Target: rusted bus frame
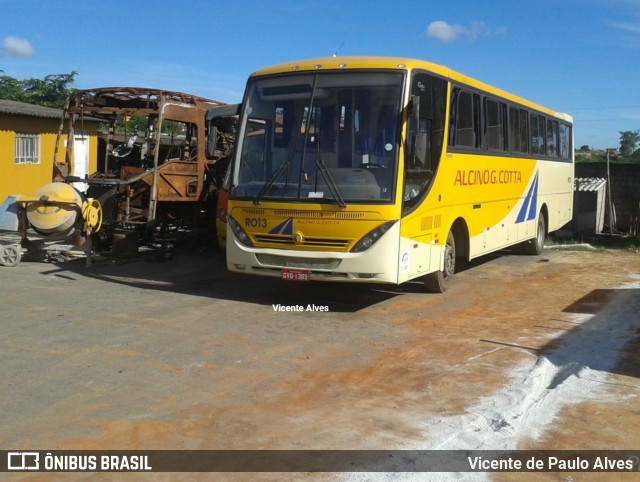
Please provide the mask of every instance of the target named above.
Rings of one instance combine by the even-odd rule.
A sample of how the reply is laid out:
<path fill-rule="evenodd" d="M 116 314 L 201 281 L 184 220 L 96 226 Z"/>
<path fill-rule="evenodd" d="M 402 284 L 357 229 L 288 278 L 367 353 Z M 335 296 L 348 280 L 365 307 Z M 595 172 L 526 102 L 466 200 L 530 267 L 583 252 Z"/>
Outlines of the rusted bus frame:
<path fill-rule="evenodd" d="M 118 116 L 135 115 L 147 117 L 157 116 L 157 126 L 149 140 L 155 145 L 153 156 L 153 167 L 144 172 L 129 179 L 92 178 L 88 181 L 93 185 L 128 186 L 143 179 L 149 185 L 150 195 L 148 221 L 156 220 L 157 202 L 166 201 L 178 201 L 199 202 L 205 199 L 204 186 L 205 171 L 216 161 L 207 159 L 205 154 L 206 138 L 206 130 L 205 117 L 209 109 L 226 105 L 221 102 L 181 92 L 132 87 L 107 87 L 97 89 L 77 90 L 69 97 L 62 117 L 54 154 L 54 180 L 70 181 L 69 173 L 73 171 L 73 141 L 78 122 L 83 122 L 84 118 L 108 122 L 109 128 L 105 156 L 104 174 L 108 174 L 109 160 L 113 150 L 113 142 L 115 135 L 115 121 Z M 161 165 L 159 158 L 162 141 L 161 125 L 165 119 L 191 124 L 196 127 L 196 155 L 193 164 L 196 172 L 171 172 L 171 158 Z M 158 182 L 167 182 L 167 176 L 173 176 L 174 181 L 184 176 L 184 186 L 170 184 L 171 193 L 167 199 L 163 199 L 163 194 L 158 195 Z M 64 162 L 59 162 L 58 155 L 60 139 L 66 133 L 68 139 Z M 194 195 L 188 195 L 193 191 L 194 179 L 196 186 Z M 68 126 L 65 133 L 65 121 Z M 168 173 L 159 173 L 165 169 Z M 152 176 L 152 183 L 147 177 Z"/>
<path fill-rule="evenodd" d="M 153 107 L 153 103 L 172 101 L 176 101 L 184 104 L 201 105 L 205 105 L 209 107 L 213 107 L 217 105 L 224 105 L 224 103 L 186 93 L 180 92 L 157 89 L 130 87 L 106 87 L 94 89 L 78 90 L 74 91 L 74 99 L 82 98 L 84 109 L 94 106 L 98 109 L 104 108 L 117 107 L 117 104 L 123 104 L 132 103 L 127 107 L 137 110 L 148 109 L 154 111 L 159 110 L 159 104 Z M 102 102 L 97 101 L 92 103 L 90 99 L 95 99 L 99 97 L 101 99 L 112 99 L 116 106 L 109 106 Z"/>

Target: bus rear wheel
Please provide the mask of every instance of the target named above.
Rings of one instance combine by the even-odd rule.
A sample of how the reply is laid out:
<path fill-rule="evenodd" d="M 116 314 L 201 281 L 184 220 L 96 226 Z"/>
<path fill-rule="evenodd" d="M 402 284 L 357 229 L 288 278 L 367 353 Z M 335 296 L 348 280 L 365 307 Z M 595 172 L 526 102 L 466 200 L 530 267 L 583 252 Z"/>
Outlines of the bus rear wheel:
<path fill-rule="evenodd" d="M 524 254 L 529 255 L 540 255 L 543 251 L 546 234 L 546 225 L 544 216 L 542 212 L 538 215 L 538 220 L 536 230 L 536 236 L 532 239 L 524 242 L 522 246 Z"/>
<path fill-rule="evenodd" d="M 449 289 L 455 270 L 456 255 L 454 235 L 449 231 L 445 247 L 444 260 L 444 266 L 442 271 L 438 271 L 425 276 L 424 281 L 425 286 L 428 291 L 436 293 L 443 293 Z"/>

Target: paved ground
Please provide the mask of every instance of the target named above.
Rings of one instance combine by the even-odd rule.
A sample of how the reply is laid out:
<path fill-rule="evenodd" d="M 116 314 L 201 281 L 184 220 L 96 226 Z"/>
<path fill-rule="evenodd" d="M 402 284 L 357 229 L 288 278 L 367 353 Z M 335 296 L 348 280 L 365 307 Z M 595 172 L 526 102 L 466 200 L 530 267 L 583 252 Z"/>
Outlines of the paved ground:
<path fill-rule="evenodd" d="M 514 256 L 504 253 L 484 258 L 457 274 L 453 288 L 444 295 L 425 294 L 418 282 L 399 287 L 363 285 L 288 283 L 227 274 L 221 254 L 190 250 L 162 263 L 145 258 L 123 261 L 99 260 L 87 268 L 83 260 L 56 264 L 24 261 L 14 268 L 0 268 L 0 368 L 0 446 L 9 449 L 459 449 L 638 449 L 640 445 L 640 316 L 640 254 L 626 251 L 545 251 L 541 257 Z M 327 307 L 327 312 L 290 312 L 273 309 L 276 304 Z M 602 480 L 592 474 L 548 474 L 543 480 Z M 215 480 L 249 480 L 242 474 L 216 474 Z M 492 474 L 492 480 L 513 480 L 514 474 Z M 156 474 L 148 480 L 173 480 L 172 476 Z M 265 474 L 261 480 L 297 479 Z M 306 477 L 324 481 L 326 474 Z M 55 480 L 41 474 L 33 480 Z"/>

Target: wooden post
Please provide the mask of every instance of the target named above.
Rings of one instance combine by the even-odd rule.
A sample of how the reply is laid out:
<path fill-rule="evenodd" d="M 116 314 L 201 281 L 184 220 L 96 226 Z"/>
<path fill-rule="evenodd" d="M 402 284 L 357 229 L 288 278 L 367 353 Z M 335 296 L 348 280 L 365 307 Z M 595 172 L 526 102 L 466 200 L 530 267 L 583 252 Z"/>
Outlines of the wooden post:
<path fill-rule="evenodd" d="M 614 207 L 612 201 L 611 187 L 610 164 L 610 150 L 612 149 L 607 148 L 606 151 L 607 180 L 607 186 L 609 214 L 609 227 L 610 235 L 614 235 L 614 225 L 616 224 L 615 217 Z"/>

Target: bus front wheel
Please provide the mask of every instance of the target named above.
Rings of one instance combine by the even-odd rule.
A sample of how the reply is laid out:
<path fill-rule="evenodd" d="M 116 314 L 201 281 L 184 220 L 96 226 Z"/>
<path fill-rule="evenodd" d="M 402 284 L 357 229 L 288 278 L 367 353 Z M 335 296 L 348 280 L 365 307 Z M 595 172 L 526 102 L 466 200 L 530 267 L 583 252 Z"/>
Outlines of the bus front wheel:
<path fill-rule="evenodd" d="M 436 293 L 444 293 L 450 286 L 455 270 L 456 253 L 455 246 L 455 242 L 453 234 L 449 232 L 445 246 L 444 261 L 444 265 L 443 270 L 428 274 L 425 278 L 424 281 L 425 286 L 428 291 Z"/>

